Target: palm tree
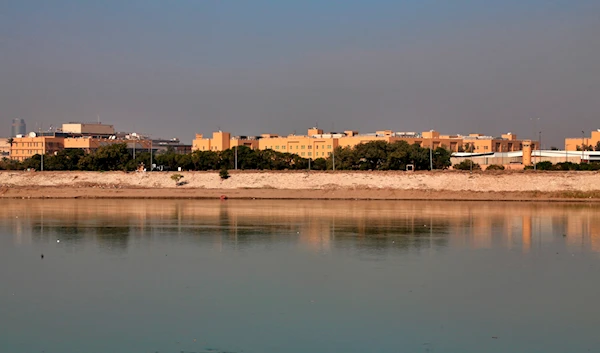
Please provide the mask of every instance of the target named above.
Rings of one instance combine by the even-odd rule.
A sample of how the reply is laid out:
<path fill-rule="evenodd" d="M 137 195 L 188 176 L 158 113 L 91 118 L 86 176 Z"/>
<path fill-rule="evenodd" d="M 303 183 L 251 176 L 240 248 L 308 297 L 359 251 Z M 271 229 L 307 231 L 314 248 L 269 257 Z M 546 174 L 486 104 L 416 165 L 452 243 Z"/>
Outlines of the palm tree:
<path fill-rule="evenodd" d="M 7 139 L 7 142 L 10 144 L 11 148 L 14 142 L 14 138 L 10 137 L 12 138 Z"/>

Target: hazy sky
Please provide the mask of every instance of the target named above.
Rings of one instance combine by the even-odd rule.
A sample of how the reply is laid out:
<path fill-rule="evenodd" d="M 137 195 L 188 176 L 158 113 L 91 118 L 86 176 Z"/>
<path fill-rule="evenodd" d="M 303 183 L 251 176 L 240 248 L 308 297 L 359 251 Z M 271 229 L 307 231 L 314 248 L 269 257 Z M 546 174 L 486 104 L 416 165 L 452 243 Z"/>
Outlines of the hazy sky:
<path fill-rule="evenodd" d="M 29 130 L 35 130 L 35 124 L 56 125 L 70 121 L 95 121 L 98 114 L 103 122 L 114 124 L 119 131 L 133 130 L 159 137 L 178 137 L 189 144 L 195 133 L 209 134 L 218 128 L 237 134 L 304 132 L 315 123 L 326 130 L 352 129 L 367 132 L 386 128 L 396 131 L 422 131 L 433 129 L 446 133 L 480 132 L 492 135 L 511 132 L 528 139 L 543 130 L 544 145 L 563 146 L 565 136 L 581 136 L 581 130 L 600 129 L 600 0 L 503 0 L 491 1 L 441 0 L 285 1 L 279 0 L 195 1 L 99 1 L 61 0 L 47 1 L 5 0 L 0 3 L 0 133 L 8 136 L 12 117 L 25 118 Z"/>

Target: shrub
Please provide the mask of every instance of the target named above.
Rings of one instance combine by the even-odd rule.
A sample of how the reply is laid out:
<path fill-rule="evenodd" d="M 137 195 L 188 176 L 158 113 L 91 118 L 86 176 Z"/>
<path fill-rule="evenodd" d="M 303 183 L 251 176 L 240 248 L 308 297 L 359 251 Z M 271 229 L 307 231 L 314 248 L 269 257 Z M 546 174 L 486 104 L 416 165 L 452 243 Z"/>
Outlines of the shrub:
<path fill-rule="evenodd" d="M 548 161 L 544 161 L 536 163 L 535 168 L 535 169 L 540 170 L 551 170 L 553 169 L 553 165 L 552 162 Z"/>
<path fill-rule="evenodd" d="M 490 165 L 485 169 L 488 170 L 505 170 L 505 167 L 503 165 L 493 164 L 491 165 Z"/>
<path fill-rule="evenodd" d="M 222 168 L 219 173 L 220 178 L 223 180 L 228 179 L 230 176 L 227 169 L 226 168 Z"/>
<path fill-rule="evenodd" d="M 180 174 L 173 174 L 172 176 L 171 174 L 171 179 L 175 181 L 176 186 L 180 185 L 179 184 L 179 182 L 183 177 L 184 179 L 184 176 Z"/>
<path fill-rule="evenodd" d="M 463 161 L 457 164 L 453 165 L 453 168 L 457 170 L 481 170 L 481 169 L 480 165 L 470 160 L 463 160 Z M 471 165 L 472 162 L 472 167 Z"/>

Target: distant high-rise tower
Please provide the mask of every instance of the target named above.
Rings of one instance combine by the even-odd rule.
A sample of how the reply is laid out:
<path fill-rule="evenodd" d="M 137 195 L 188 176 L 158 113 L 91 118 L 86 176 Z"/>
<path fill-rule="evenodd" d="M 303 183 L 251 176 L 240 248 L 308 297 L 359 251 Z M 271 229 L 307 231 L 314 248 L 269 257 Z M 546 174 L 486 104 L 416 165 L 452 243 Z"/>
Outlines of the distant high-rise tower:
<path fill-rule="evenodd" d="M 11 137 L 14 137 L 18 135 L 25 135 L 26 133 L 26 124 L 24 120 L 19 118 L 16 118 L 12 120 L 11 133 Z"/>

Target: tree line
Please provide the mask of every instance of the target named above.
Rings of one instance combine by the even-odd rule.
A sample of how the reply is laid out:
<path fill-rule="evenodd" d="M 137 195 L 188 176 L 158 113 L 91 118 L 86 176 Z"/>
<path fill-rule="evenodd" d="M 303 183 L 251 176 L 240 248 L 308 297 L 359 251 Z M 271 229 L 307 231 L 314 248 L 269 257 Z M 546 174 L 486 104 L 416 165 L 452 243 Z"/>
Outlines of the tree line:
<path fill-rule="evenodd" d="M 308 159 L 295 154 L 278 152 L 273 150 L 254 150 L 244 146 L 222 151 L 195 151 L 189 154 L 178 154 L 171 147 L 163 152 L 150 155 L 149 151 L 137 152 L 134 159 L 133 152 L 124 144 L 115 144 L 101 147 L 87 154 L 83 149 L 65 149 L 54 154 L 36 155 L 21 162 L 5 158 L 0 161 L 0 170 L 8 170 L 41 169 L 51 171 L 134 171 L 143 165 L 149 171 L 151 162 L 167 170 L 188 170 L 201 171 L 231 169 L 235 168 L 237 153 L 237 168 L 244 170 L 332 170 L 335 162 L 336 170 L 406 170 L 408 164 L 413 165 L 415 170 L 428 170 L 431 163 L 434 169 L 447 169 L 450 165 L 451 152 L 441 147 L 431 151 L 416 144 L 410 145 L 404 141 L 389 143 L 382 141 L 374 141 L 350 147 L 337 147 L 334 153 L 326 158 Z"/>

